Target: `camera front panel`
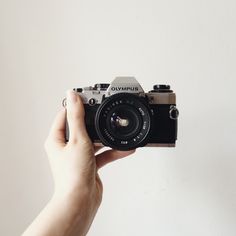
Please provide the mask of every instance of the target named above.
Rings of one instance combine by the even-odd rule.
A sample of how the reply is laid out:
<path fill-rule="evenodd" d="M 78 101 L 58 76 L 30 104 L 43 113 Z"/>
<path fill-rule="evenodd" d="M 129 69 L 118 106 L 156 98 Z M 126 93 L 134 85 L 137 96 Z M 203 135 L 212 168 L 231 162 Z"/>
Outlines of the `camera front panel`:
<path fill-rule="evenodd" d="M 149 137 L 148 144 L 150 146 L 174 146 L 177 138 L 177 118 L 175 118 L 175 114 L 173 113 L 172 115 L 172 109 L 174 109 L 175 105 L 176 104 L 150 104 L 150 109 L 152 110 L 153 116 L 153 120 L 151 129 Z"/>
<path fill-rule="evenodd" d="M 97 132 L 95 128 L 95 119 L 96 113 L 100 105 L 101 104 L 97 104 L 92 106 L 88 104 L 84 104 L 85 114 L 85 122 L 87 131 L 90 138 L 92 142 L 96 143 L 100 143 L 101 142 L 98 136 Z"/>

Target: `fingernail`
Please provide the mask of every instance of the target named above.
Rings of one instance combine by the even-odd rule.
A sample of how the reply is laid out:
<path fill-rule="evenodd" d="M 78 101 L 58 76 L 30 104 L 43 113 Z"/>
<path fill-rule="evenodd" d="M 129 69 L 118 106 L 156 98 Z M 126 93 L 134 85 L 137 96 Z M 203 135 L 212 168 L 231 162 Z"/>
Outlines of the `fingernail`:
<path fill-rule="evenodd" d="M 72 90 L 68 90 L 67 93 L 67 100 L 72 103 L 75 103 L 77 100 L 77 94 Z"/>

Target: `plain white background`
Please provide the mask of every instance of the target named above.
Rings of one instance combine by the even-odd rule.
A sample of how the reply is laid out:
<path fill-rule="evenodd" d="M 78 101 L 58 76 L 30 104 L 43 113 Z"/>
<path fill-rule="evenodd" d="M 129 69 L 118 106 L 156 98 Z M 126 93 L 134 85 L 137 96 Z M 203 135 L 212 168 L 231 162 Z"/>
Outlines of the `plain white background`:
<path fill-rule="evenodd" d="M 103 201 L 88 236 L 158 236 L 232 236 L 236 235 L 236 111 L 235 107 L 236 51 L 236 2 L 232 0 L 169 0 L 163 1 L 145 0 L 102 0 L 98 1 L 84 0 L 39 0 L 0 0 L 0 93 L 1 109 L 0 122 L 1 126 L 0 147 L 0 235 L 9 236 L 18 236 L 36 216 L 51 197 L 53 185 L 52 178 L 43 145 L 52 121 L 68 88 L 92 85 L 98 82 L 110 82 L 116 75 L 128 75 L 136 77 L 146 91 L 151 90 L 154 84 L 163 83 L 170 84 L 176 93 L 178 107 L 180 111 L 178 143 L 176 149 L 160 148 L 140 148 L 132 157 L 110 164 L 100 171 L 105 188 Z"/>

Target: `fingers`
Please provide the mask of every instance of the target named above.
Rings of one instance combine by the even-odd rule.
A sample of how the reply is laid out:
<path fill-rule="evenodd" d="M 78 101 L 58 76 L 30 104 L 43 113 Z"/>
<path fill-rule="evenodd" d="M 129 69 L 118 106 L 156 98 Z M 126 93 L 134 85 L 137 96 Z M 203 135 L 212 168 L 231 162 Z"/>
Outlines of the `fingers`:
<path fill-rule="evenodd" d="M 55 118 L 49 133 L 48 140 L 54 141 L 56 143 L 60 144 L 65 145 L 65 124 L 66 114 L 65 109 L 63 109 L 57 114 L 56 118 Z"/>
<path fill-rule="evenodd" d="M 94 144 L 94 151 L 95 153 L 102 149 L 103 148 L 105 147 L 103 146 L 95 146 Z"/>
<path fill-rule="evenodd" d="M 69 142 L 76 142 L 79 140 L 83 140 L 88 139 L 88 135 L 86 130 L 84 118 L 85 115 L 84 106 L 81 99 L 79 95 L 75 94 L 77 93 L 73 91 L 67 91 L 67 118 L 69 129 Z"/>
<path fill-rule="evenodd" d="M 116 160 L 123 158 L 132 154 L 136 151 L 135 150 L 127 151 L 125 151 L 109 150 L 97 155 L 96 158 L 97 169 L 99 169 L 105 165 Z"/>

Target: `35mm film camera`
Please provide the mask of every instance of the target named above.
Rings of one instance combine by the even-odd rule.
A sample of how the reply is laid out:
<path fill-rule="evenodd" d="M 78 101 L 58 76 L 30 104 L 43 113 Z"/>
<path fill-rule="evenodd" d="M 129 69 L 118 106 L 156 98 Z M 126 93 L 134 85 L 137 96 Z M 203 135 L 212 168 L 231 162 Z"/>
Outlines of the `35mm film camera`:
<path fill-rule="evenodd" d="M 99 146 L 104 145 L 119 150 L 129 150 L 144 146 L 169 147 L 174 147 L 177 139 L 177 121 L 179 113 L 176 107 L 176 94 L 171 90 L 169 85 L 154 85 L 153 90 L 145 93 L 138 81 L 133 77 L 116 77 L 111 84 L 97 84 L 93 87 L 77 88 L 74 89 L 81 97 L 83 101 L 85 110 L 85 121 L 88 134 L 95 145 Z M 69 130 L 67 125 L 66 136 L 69 141 Z"/>

